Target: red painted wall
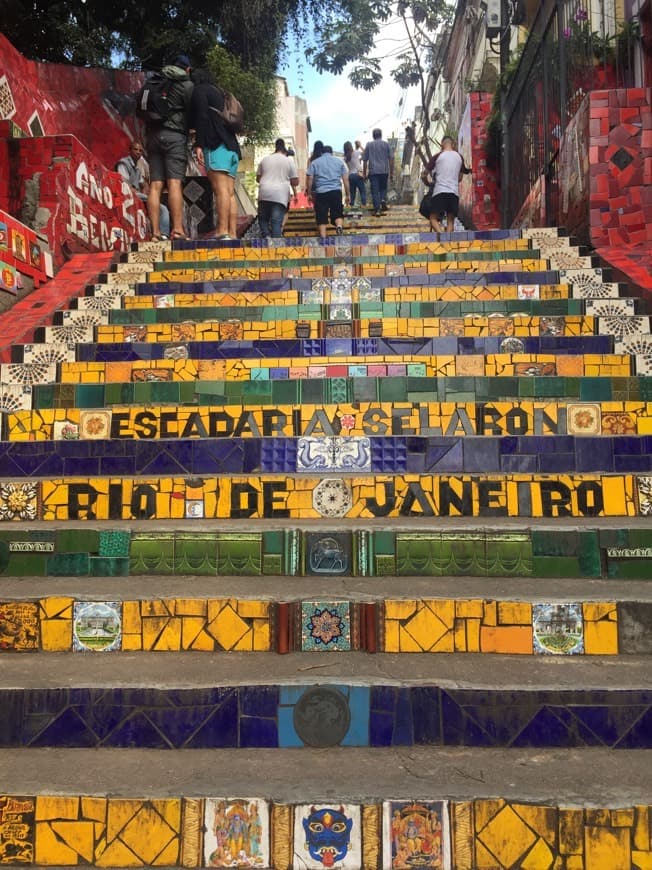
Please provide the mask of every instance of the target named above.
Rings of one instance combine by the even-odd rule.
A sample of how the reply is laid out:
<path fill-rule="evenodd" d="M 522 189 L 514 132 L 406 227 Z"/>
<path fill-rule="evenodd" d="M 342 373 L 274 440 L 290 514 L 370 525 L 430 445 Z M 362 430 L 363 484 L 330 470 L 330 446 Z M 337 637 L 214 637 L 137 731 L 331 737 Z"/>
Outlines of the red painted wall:
<path fill-rule="evenodd" d="M 54 257 L 55 267 L 59 268 L 73 253 L 114 250 L 128 250 L 130 241 L 145 240 L 147 228 L 144 206 L 118 173 L 107 169 L 99 159 L 72 135 L 61 135 L 6 140 L 8 162 L 4 170 L 0 170 L 0 208 L 14 215 L 20 214 L 25 200 L 26 184 L 32 180 L 38 205 L 33 226 L 47 238 Z"/>
<path fill-rule="evenodd" d="M 90 69 L 59 64 L 47 64 L 30 61 L 18 52 L 0 32 L 0 118 L 9 120 L 28 136 L 42 135 L 71 134 L 82 142 L 108 167 L 114 166 L 117 160 L 126 153 L 131 138 L 142 133 L 132 112 L 129 98 L 139 87 L 143 79 L 142 74 L 117 70 Z"/>
<path fill-rule="evenodd" d="M 128 152 L 129 141 L 143 132 L 133 113 L 130 97 L 142 81 L 142 74 L 111 70 L 89 69 L 57 64 L 43 64 L 27 60 L 0 33 L 0 114 L 6 119 L 0 122 L 0 208 L 27 224 L 46 238 L 53 255 L 55 268 L 59 268 L 72 254 L 112 249 L 127 250 L 130 242 L 145 239 L 146 219 L 142 202 L 134 198 L 130 189 L 113 169 L 118 159 Z M 28 189 L 32 199 L 32 207 L 27 209 Z"/>
<path fill-rule="evenodd" d="M 458 134 L 458 147 L 468 166 L 472 167 L 472 175 L 464 176 L 460 185 L 460 218 L 469 229 L 489 229 L 499 227 L 501 223 L 500 208 L 500 189 L 498 171 L 489 158 L 487 152 L 487 133 L 486 124 L 492 108 L 492 94 L 472 92 L 469 96 Z"/>

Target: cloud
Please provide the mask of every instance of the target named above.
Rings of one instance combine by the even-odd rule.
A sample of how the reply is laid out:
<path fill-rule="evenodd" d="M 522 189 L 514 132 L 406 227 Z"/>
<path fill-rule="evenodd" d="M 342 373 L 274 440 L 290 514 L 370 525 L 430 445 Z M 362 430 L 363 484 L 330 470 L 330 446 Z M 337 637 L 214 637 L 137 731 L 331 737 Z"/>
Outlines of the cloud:
<path fill-rule="evenodd" d="M 388 74 L 395 64 L 395 60 L 391 55 L 402 40 L 402 25 L 396 21 L 384 26 L 375 47 L 376 55 L 382 57 L 381 66 L 384 81 L 371 92 L 354 89 L 348 80 L 347 69 L 342 75 L 320 74 L 306 64 L 303 69 L 303 86 L 299 89 L 299 82 L 296 68 L 281 72 L 287 79 L 290 93 L 306 97 L 312 127 L 311 142 L 320 139 L 337 150 L 341 149 L 344 141 L 359 139 L 364 143 L 370 138 L 373 127 L 380 127 L 385 137 L 401 133 L 414 114 L 414 108 L 420 102 L 418 87 L 403 91 Z"/>

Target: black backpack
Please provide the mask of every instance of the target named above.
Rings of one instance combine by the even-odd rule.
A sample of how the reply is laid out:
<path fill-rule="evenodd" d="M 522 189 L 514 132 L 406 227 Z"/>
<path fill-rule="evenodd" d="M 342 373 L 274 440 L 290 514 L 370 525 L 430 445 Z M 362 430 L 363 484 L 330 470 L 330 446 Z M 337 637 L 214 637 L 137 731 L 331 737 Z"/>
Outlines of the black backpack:
<path fill-rule="evenodd" d="M 137 115 L 147 121 L 161 123 L 168 119 L 172 111 L 169 101 L 169 95 L 174 83 L 173 80 L 161 73 L 154 73 L 146 80 L 141 88 L 135 95 Z"/>

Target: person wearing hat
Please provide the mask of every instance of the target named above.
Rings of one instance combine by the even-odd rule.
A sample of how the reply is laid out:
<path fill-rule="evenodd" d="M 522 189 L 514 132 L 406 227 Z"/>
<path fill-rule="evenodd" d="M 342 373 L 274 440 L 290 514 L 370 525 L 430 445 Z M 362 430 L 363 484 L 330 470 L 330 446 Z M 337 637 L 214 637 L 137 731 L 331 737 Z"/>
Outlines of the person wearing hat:
<path fill-rule="evenodd" d="M 161 73 L 172 82 L 167 95 L 169 110 L 166 118 L 158 122 L 146 120 L 146 140 L 150 174 L 150 185 L 147 203 L 148 215 L 152 224 L 152 239 L 160 239 L 161 233 L 159 219 L 162 190 L 167 186 L 170 217 L 170 239 L 186 238 L 183 223 L 183 194 L 182 187 L 186 172 L 190 106 L 193 84 L 190 78 L 191 62 L 186 55 L 178 54 L 171 65 L 164 66 Z"/>

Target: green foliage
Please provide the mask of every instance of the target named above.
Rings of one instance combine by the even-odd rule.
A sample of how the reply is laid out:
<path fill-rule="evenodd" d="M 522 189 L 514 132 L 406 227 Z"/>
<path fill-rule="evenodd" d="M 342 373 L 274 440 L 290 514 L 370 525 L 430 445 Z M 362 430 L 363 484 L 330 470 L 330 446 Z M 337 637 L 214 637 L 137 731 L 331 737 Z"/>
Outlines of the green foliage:
<path fill-rule="evenodd" d="M 275 81 L 273 77 L 262 79 L 251 71 L 243 69 L 238 59 L 223 47 L 216 45 L 210 50 L 206 59 L 206 64 L 220 86 L 236 95 L 243 105 L 247 140 L 252 143 L 264 143 L 273 138 L 275 129 Z"/>

